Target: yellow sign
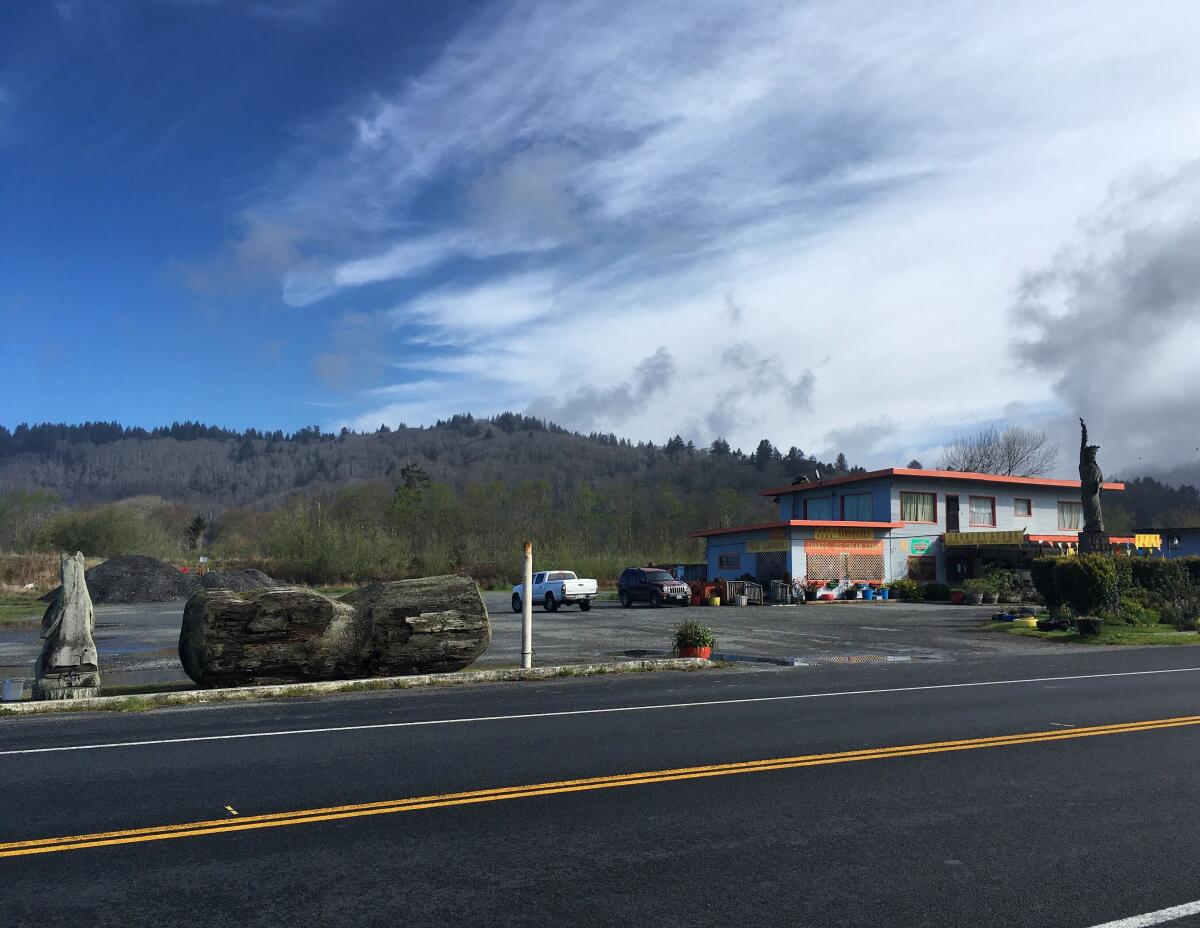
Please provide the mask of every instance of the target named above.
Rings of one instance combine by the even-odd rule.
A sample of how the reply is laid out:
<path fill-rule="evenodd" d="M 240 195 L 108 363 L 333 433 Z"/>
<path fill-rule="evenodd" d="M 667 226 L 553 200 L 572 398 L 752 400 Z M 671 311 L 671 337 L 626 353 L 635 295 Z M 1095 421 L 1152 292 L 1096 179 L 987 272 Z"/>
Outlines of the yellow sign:
<path fill-rule="evenodd" d="M 746 544 L 746 552 L 751 553 L 784 552 L 789 551 L 791 546 L 790 541 L 784 539 L 780 540 L 774 539 L 766 540 L 748 541 Z"/>
<path fill-rule="evenodd" d="M 1162 539 L 1160 534 L 1135 534 L 1135 547 L 1141 549 L 1158 548 L 1162 548 Z"/>
<path fill-rule="evenodd" d="M 871 540 L 874 536 L 874 530 L 869 528 L 815 528 L 813 538 L 821 540 Z"/>
<path fill-rule="evenodd" d="M 948 547 L 992 545 L 1021 545 L 1024 541 L 1024 533 L 1020 531 L 985 531 L 981 532 L 946 532 L 944 538 L 944 545 Z"/>

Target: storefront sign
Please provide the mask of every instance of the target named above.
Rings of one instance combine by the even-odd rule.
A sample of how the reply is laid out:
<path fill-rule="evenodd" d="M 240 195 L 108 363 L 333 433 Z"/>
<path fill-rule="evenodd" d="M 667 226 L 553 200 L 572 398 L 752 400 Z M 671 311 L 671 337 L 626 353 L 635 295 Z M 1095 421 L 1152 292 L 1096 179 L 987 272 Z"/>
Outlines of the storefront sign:
<path fill-rule="evenodd" d="M 746 552 L 751 553 L 784 552 L 790 551 L 791 543 L 786 539 L 779 540 L 775 539 L 765 540 L 750 541 L 746 542 Z"/>
<path fill-rule="evenodd" d="M 946 547 L 976 546 L 985 545 L 1013 545 L 1018 546 L 1024 543 L 1024 531 L 985 531 L 983 532 L 947 532 L 944 537 L 944 543 Z"/>
<path fill-rule="evenodd" d="M 883 554 L 883 541 L 852 540 L 838 541 L 815 541 L 811 540 L 804 543 L 804 550 L 806 554 L 841 554 L 845 553 L 860 554 Z"/>
<path fill-rule="evenodd" d="M 1135 537 L 1135 547 L 1139 549 L 1162 548 L 1162 539 L 1160 534 L 1137 534 Z"/>
<path fill-rule="evenodd" d="M 913 538 L 909 540 L 909 546 L 908 550 L 914 555 L 920 556 L 926 554 L 932 543 L 932 539 L 928 538 Z"/>
<path fill-rule="evenodd" d="M 816 528 L 814 532 L 814 538 L 821 540 L 872 540 L 874 529 L 866 528 Z"/>

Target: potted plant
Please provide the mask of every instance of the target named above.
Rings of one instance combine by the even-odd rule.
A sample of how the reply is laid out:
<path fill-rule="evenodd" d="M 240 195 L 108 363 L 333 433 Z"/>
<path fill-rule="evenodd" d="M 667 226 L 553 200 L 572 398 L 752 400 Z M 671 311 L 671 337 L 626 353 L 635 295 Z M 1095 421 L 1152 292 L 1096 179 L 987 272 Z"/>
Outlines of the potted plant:
<path fill-rule="evenodd" d="M 709 659 L 716 644 L 714 635 L 711 629 L 694 621 L 687 621 L 676 627 L 674 636 L 675 642 L 675 649 L 680 657 L 693 657 Z"/>
<path fill-rule="evenodd" d="M 964 582 L 963 587 L 966 597 L 967 604 L 978 605 L 982 603 L 984 596 L 988 589 L 988 585 L 983 579 L 970 579 Z"/>
<path fill-rule="evenodd" d="M 965 590 L 960 588 L 955 588 L 950 591 L 950 605 L 960 605 L 964 603 L 966 598 Z"/>

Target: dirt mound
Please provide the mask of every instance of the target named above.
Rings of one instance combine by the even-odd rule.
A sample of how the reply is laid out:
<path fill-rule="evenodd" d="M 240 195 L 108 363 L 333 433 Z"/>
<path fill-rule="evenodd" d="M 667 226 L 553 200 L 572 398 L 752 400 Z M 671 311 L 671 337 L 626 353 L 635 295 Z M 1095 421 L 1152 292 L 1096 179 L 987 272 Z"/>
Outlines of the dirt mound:
<path fill-rule="evenodd" d="M 130 555 L 111 558 L 85 572 L 86 583 L 93 604 L 106 604 L 163 602 L 187 599 L 200 588 L 200 578 L 193 574 L 184 574 L 169 563 L 145 556 Z M 57 593 L 57 588 L 42 598 L 51 601 Z"/>
<path fill-rule="evenodd" d="M 254 569 L 244 569 L 231 571 L 214 571 L 204 574 L 201 578 L 202 586 L 209 589 L 228 589 L 237 592 L 242 592 L 255 589 L 264 589 L 279 586 L 272 578 L 261 571 Z"/>

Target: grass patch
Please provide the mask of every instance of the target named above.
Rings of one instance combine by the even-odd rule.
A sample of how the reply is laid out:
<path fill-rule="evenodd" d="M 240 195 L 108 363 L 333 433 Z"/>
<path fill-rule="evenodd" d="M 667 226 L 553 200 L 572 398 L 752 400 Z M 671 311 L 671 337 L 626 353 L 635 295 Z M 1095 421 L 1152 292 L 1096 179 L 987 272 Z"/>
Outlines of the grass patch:
<path fill-rule="evenodd" d="M 1035 628 L 1016 627 L 1010 622 L 990 622 L 984 627 L 988 630 L 1018 636 L 1085 645 L 1188 645 L 1200 644 L 1200 632 L 1194 631 L 1181 632 L 1165 625 L 1133 626 L 1104 626 L 1097 635 L 1081 635 L 1075 631 L 1041 631 Z"/>
<path fill-rule="evenodd" d="M 15 594 L 0 595 L 0 624 L 34 621 L 39 621 L 47 608 L 46 604 L 39 601 L 35 595 Z"/>

